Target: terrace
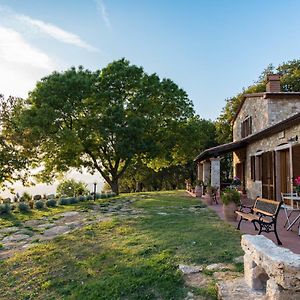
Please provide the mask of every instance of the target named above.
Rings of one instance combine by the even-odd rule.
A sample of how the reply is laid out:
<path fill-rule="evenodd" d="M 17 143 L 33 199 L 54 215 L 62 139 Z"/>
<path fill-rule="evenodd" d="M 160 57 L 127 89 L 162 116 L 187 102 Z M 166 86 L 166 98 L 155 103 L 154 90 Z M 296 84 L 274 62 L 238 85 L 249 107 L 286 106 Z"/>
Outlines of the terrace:
<path fill-rule="evenodd" d="M 300 237 L 298 234 L 298 230 L 299 222 L 295 223 L 291 230 L 287 230 L 284 226 L 286 219 L 283 208 L 282 210 L 281 208 L 277 220 L 277 231 L 281 241 L 282 241 L 282 247 L 289 249 L 296 254 L 300 254 Z M 217 200 L 218 204 L 208 205 L 208 207 L 215 211 L 220 218 L 224 220 L 223 204 L 219 196 L 217 196 Z M 249 222 L 242 222 L 240 229 L 242 233 L 256 235 L 257 233 L 254 228 L 253 224 Z M 263 231 L 262 235 L 273 241 L 276 245 L 276 238 L 274 233 L 264 233 Z M 244 204 L 249 205 L 253 204 L 253 200 L 247 199 L 245 196 L 242 200 Z M 229 222 L 236 228 L 239 221 L 234 222 Z M 297 212 L 292 215 L 292 220 L 297 216 Z M 203 202 L 205 197 L 201 198 Z M 195 196 L 192 192 L 190 195 Z"/>

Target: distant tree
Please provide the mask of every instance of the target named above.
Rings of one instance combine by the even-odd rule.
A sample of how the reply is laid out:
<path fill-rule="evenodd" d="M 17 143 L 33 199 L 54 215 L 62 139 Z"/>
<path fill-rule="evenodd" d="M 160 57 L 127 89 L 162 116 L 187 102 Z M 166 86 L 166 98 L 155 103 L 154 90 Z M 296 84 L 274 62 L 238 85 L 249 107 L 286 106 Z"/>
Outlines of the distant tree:
<path fill-rule="evenodd" d="M 214 122 L 202 119 L 198 116 L 193 116 L 184 122 L 174 131 L 167 134 L 161 142 L 161 150 L 156 157 L 149 160 L 145 159 L 136 159 L 125 173 L 121 181 L 121 186 L 123 191 L 131 191 L 150 190 L 171 189 L 182 188 L 184 185 L 184 179 L 190 178 L 193 182 L 196 178 L 195 166 L 193 160 L 199 153 L 207 148 L 212 147 L 216 145 L 215 136 L 216 132 Z"/>
<path fill-rule="evenodd" d="M 154 158 L 162 148 L 164 138 L 177 130 L 185 120 L 193 115 L 193 107 L 185 92 L 169 79 L 160 80 L 156 74 L 147 75 L 142 68 L 132 65 L 124 59 L 113 62 L 101 70 L 93 73 L 81 67 L 77 69 L 73 68 L 62 73 L 55 72 L 37 83 L 27 102 L 27 108 L 22 113 L 19 126 L 26 134 L 27 140 L 33 144 L 38 151 L 38 157 L 43 163 L 43 169 L 42 178 L 50 180 L 57 172 L 64 172 L 73 167 L 77 168 L 86 167 L 92 172 L 98 170 L 114 192 L 118 193 L 119 180 L 135 157 Z"/>
<path fill-rule="evenodd" d="M 11 130 L 14 125 L 14 120 L 18 118 L 24 104 L 22 99 L 12 97 L 6 98 L 2 95 L 0 95 L 0 126 L 1 130 L 0 135 L 0 188 L 4 188 L 9 183 L 13 183 L 14 181 L 21 180 L 26 184 L 28 177 L 28 169 L 30 158 L 32 158 L 31 154 L 35 151 L 28 151 L 28 148 L 24 148 L 20 143 L 20 139 L 22 139 L 22 135 L 14 135 L 12 130 Z"/>
<path fill-rule="evenodd" d="M 75 196 L 88 194 L 87 184 L 84 183 L 84 182 L 73 180 L 75 179 L 68 179 L 63 181 L 58 184 L 56 192 L 58 195 L 71 197 Z"/>

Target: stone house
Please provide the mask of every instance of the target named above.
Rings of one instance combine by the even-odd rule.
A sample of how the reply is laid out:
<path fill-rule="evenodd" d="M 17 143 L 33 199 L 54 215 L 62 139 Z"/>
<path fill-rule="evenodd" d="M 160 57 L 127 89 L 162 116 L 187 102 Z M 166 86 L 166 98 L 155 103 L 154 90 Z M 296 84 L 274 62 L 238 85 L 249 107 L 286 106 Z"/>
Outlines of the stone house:
<path fill-rule="evenodd" d="M 300 93 L 296 92 L 280 92 L 280 75 L 272 74 L 268 76 L 266 92 L 249 94 L 244 95 L 244 98 L 235 116 L 233 123 L 233 142 L 208 149 L 198 155 L 195 160 L 198 167 L 198 179 L 202 180 L 206 183 L 210 181 L 212 186 L 220 187 L 220 160 L 225 153 L 233 152 L 233 167 L 234 175 L 240 178 L 242 182 L 242 190 L 246 192 L 248 197 L 253 199 L 258 196 L 269 199 L 280 200 L 280 192 L 291 192 L 293 188 L 293 179 L 300 176 L 300 144 L 298 138 L 300 135 Z"/>

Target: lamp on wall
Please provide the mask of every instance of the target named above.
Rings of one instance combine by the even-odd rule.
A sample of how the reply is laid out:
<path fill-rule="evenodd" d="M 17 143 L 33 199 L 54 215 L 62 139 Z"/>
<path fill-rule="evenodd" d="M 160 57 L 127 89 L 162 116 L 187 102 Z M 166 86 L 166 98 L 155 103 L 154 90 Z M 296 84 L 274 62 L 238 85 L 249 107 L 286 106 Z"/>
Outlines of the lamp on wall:
<path fill-rule="evenodd" d="M 288 139 L 288 142 L 297 142 L 298 140 L 298 135 L 294 136 L 293 136 Z"/>

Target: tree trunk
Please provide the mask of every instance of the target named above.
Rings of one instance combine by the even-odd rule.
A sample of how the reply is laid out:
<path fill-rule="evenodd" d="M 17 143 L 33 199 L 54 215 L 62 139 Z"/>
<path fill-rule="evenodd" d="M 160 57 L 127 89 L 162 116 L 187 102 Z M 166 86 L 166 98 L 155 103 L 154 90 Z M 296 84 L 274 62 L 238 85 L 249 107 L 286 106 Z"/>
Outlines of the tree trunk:
<path fill-rule="evenodd" d="M 116 193 L 117 196 L 119 193 L 119 184 L 118 179 L 115 179 L 113 178 L 110 183 L 111 188 L 114 193 Z"/>

